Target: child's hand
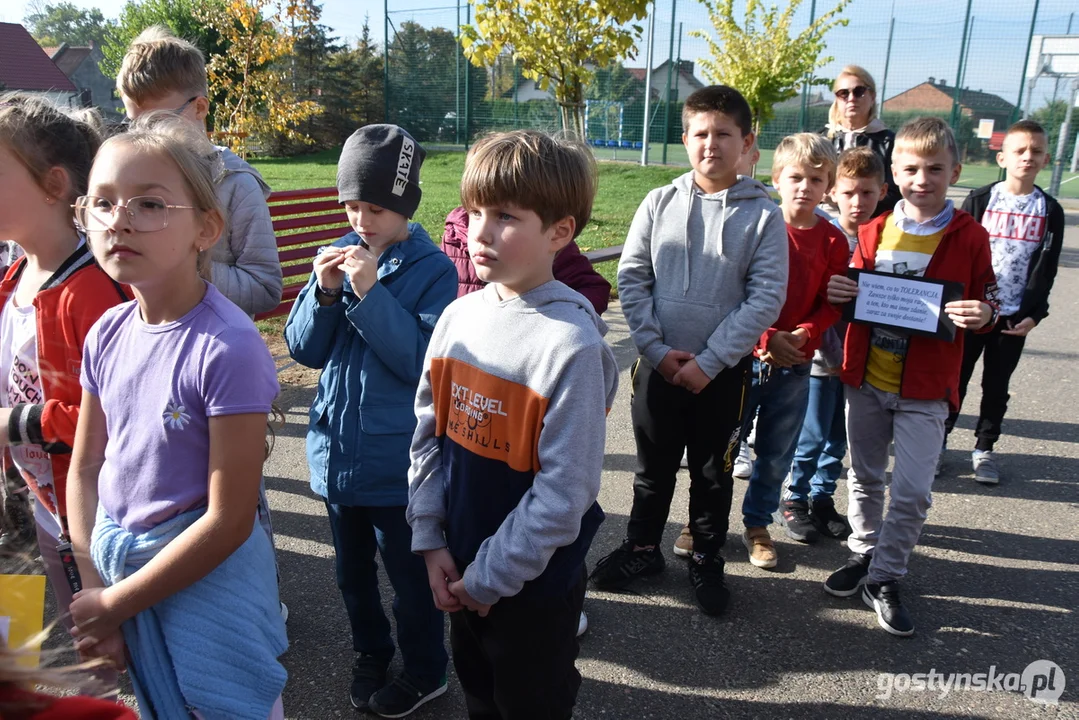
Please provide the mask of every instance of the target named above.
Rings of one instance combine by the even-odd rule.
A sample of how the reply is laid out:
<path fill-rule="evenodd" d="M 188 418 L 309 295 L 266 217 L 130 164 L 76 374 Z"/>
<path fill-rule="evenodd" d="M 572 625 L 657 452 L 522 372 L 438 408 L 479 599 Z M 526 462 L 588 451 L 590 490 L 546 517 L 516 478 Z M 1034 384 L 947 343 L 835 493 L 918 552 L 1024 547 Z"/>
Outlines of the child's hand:
<path fill-rule="evenodd" d="M 993 311 L 991 306 L 978 300 L 962 300 L 946 303 L 944 310 L 957 327 L 968 330 L 976 330 L 986 325 L 992 318 Z"/>
<path fill-rule="evenodd" d="M 463 580 L 457 580 L 449 584 L 449 590 L 458 600 L 464 607 L 477 613 L 482 617 L 486 617 L 492 606 L 488 604 L 482 604 L 472 598 L 465 587 Z"/>
<path fill-rule="evenodd" d="M 345 259 L 341 266 L 348 276 L 354 292 L 361 297 L 366 295 L 377 281 L 377 270 L 378 260 L 376 256 L 364 247 L 358 245 L 349 247 L 345 251 Z"/>
<path fill-rule="evenodd" d="M 858 295 L 858 285 L 856 282 L 845 275 L 833 275 L 829 280 L 827 290 L 827 298 L 829 303 L 834 304 L 844 304 Z"/>
<path fill-rule="evenodd" d="M 777 331 L 769 340 L 766 349 L 769 358 L 766 362 L 778 367 L 789 367 L 806 362 L 807 358 L 799 349 L 805 345 L 808 336 L 804 329 L 800 328 L 794 332 Z"/>
<path fill-rule="evenodd" d="M 92 645 L 79 650 L 80 659 L 84 661 L 101 657 L 118 671 L 126 670 L 126 645 L 121 631 L 119 630 Z"/>
<path fill-rule="evenodd" d="M 107 588 L 89 588 L 75 594 L 69 608 L 74 624 L 70 632 L 76 639 L 76 649 L 82 651 L 103 641 L 118 631 L 122 622 L 128 619 L 112 601 L 112 596 Z"/>
<path fill-rule="evenodd" d="M 672 384 L 677 384 L 674 379 L 679 370 L 688 362 L 694 359 L 694 354 L 688 352 L 672 349 L 664 357 L 660 364 L 656 369 L 666 381 Z"/>
<path fill-rule="evenodd" d="M 313 269 L 318 285 L 324 289 L 330 291 L 340 289 L 343 285 L 345 274 L 341 268 L 341 264 L 346 259 L 342 248 L 330 246 L 326 248 L 313 259 Z"/>
<path fill-rule="evenodd" d="M 1031 330 L 1035 328 L 1037 323 L 1032 318 L 1028 317 L 1022 320 L 1018 323 L 1014 323 L 1010 318 L 1007 322 L 1008 328 L 1001 330 L 1001 334 L 1022 337 L 1027 336 Z M 0 427 L 3 427 L 3 420 L 4 416 L 0 414 Z"/>
<path fill-rule="evenodd" d="M 449 589 L 450 582 L 460 580 L 460 575 L 452 557 L 447 548 L 442 548 L 435 550 L 427 551 L 423 553 L 429 577 L 429 584 L 433 594 L 435 606 L 439 609 L 446 612 L 456 612 L 463 607 L 458 599 Z"/>
<path fill-rule="evenodd" d="M 700 368 L 695 359 L 691 359 L 683 365 L 673 378 L 673 384 L 686 388 L 695 394 L 699 394 L 712 381 Z"/>

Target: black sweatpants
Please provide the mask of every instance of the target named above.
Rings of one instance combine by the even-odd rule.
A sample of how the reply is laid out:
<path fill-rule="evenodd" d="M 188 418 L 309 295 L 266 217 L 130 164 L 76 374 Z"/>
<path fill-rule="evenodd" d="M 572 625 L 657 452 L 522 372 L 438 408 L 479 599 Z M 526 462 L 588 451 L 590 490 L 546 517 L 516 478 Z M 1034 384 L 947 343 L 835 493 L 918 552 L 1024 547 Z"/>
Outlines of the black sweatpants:
<path fill-rule="evenodd" d="M 750 359 L 745 357 L 737 366 L 722 371 L 699 395 L 669 383 L 642 356 L 632 370 L 631 416 L 637 451 L 637 471 L 634 483 L 634 499 L 627 531 L 628 539 L 640 546 L 659 545 L 668 517 L 682 455 L 686 450 L 690 477 L 689 523 L 696 553 L 715 554 L 725 542 L 732 500 L 733 484 L 732 474 L 748 387 Z"/>
<path fill-rule="evenodd" d="M 574 664 L 579 650 L 576 634 L 585 594 L 587 575 L 582 565 L 579 581 L 562 595 L 510 597 L 499 600 L 485 618 L 465 609 L 450 614 L 450 639 L 455 670 L 465 695 L 468 717 L 472 720 L 569 720 L 582 679 Z"/>
<path fill-rule="evenodd" d="M 1000 330 L 1008 328 L 1007 319 L 1017 322 L 1023 318 L 1001 318 L 991 332 L 980 334 L 968 333 L 964 339 L 964 353 L 961 371 L 959 392 L 962 405 L 979 356 L 983 356 L 983 369 L 981 382 L 982 394 L 979 416 L 975 430 L 977 450 L 991 451 L 1001 434 L 1002 422 L 1005 415 L 1010 397 L 1009 390 L 1010 379 L 1019 362 L 1025 343 L 1025 337 L 1005 335 Z M 950 434 L 960 413 L 954 411 L 946 420 L 946 430 Z"/>

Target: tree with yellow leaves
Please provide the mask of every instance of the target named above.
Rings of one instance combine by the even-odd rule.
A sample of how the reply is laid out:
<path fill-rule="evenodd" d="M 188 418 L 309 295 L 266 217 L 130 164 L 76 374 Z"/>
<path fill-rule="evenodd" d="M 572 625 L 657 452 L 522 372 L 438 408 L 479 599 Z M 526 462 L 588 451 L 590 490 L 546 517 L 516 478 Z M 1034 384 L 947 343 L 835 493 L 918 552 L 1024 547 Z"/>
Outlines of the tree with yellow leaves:
<path fill-rule="evenodd" d="M 231 148 L 243 155 L 253 138 L 265 138 L 275 133 L 293 140 L 306 141 L 306 136 L 297 129 L 301 122 L 322 111 L 316 102 L 299 100 L 291 83 L 290 74 L 282 62 L 292 54 L 296 37 L 290 28 L 305 25 L 310 5 L 302 0 L 225 0 L 224 2 L 200 4 L 195 14 L 200 21 L 217 32 L 227 47 L 224 53 L 210 56 L 207 68 L 210 92 L 218 99 L 214 109 L 214 128 Z"/>
<path fill-rule="evenodd" d="M 560 107 L 563 127 L 584 137 L 583 108 L 584 87 L 594 74 L 591 68 L 603 68 L 624 57 L 635 57 L 642 28 L 633 22 L 646 17 L 648 0 L 487 0 L 471 0 L 475 13 L 475 25 L 461 27 L 461 40 L 464 52 L 474 65 L 492 67 L 504 51 L 511 53 L 523 77 L 535 80 L 541 90 L 551 89 Z"/>
<path fill-rule="evenodd" d="M 846 25 L 848 20 L 837 17 L 852 0 L 841 0 L 833 9 L 817 18 L 797 36 L 791 37 L 792 18 L 803 0 L 791 0 L 781 14 L 775 6 L 765 9 L 760 0 L 747 0 L 742 24 L 735 17 L 733 0 L 701 0 L 707 9 L 715 32 L 715 38 L 703 31 L 695 30 L 689 34 L 706 40 L 712 58 L 699 60 L 702 72 L 710 82 L 724 84 L 738 89 L 747 101 L 753 113 L 754 131 L 759 133 L 760 127 L 773 117 L 773 105 L 796 96 L 803 81 L 813 85 L 826 85 L 831 81 L 812 77 L 812 73 L 832 61 L 833 57 L 820 57 L 825 48 L 824 35 L 836 25 Z"/>

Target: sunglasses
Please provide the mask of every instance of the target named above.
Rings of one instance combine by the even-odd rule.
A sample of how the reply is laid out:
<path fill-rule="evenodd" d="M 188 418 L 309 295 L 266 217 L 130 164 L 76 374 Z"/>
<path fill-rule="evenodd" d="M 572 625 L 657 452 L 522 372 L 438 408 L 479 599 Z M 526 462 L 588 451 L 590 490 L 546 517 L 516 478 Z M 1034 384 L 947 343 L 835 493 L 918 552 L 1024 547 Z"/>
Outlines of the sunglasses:
<path fill-rule="evenodd" d="M 180 106 L 177 108 L 166 111 L 178 116 L 184 112 L 191 103 L 195 102 L 201 96 L 195 96 L 190 98 Z M 131 116 L 125 116 L 123 120 L 119 123 L 125 128 L 130 127 L 134 120 Z"/>
<path fill-rule="evenodd" d="M 854 99 L 861 99 L 870 89 L 866 86 L 860 85 L 850 89 L 845 88 L 835 91 L 835 96 L 846 102 L 853 94 Z"/>

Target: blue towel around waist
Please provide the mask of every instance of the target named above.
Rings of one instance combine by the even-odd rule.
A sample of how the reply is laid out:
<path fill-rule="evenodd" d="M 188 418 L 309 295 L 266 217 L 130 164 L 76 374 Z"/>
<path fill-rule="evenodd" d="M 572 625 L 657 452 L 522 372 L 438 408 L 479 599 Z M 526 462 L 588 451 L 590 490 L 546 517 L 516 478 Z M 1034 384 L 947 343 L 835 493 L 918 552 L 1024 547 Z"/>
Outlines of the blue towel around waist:
<path fill-rule="evenodd" d="M 124 622 L 122 629 L 133 666 L 139 704 L 144 716 L 165 720 L 190 718 L 195 709 L 207 720 L 245 719 L 266 720 L 285 684 L 288 674 L 277 659 L 289 646 L 280 609 L 273 550 L 267 535 L 252 518 L 252 534 L 235 552 L 204 578 Z M 203 514 L 205 509 L 191 510 L 137 536 L 122 528 L 99 507 L 91 541 L 91 557 L 104 582 L 110 586 L 137 571 Z"/>

